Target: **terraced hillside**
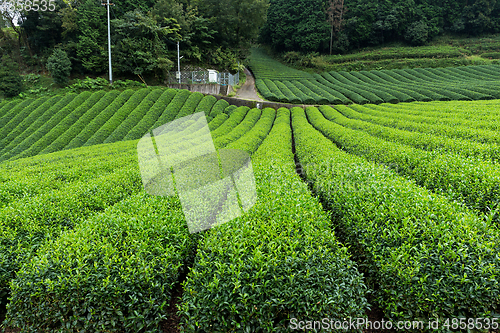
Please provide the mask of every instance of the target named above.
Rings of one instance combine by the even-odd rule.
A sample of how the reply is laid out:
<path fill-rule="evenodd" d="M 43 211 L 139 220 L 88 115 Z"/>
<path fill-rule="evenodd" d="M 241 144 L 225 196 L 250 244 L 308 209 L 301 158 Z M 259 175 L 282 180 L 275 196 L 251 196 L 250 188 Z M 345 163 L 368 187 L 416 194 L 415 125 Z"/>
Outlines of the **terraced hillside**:
<path fill-rule="evenodd" d="M 426 320 L 439 318 L 444 328 L 446 318 L 489 318 L 500 309 L 499 209 L 500 185 L 498 118 L 500 100 L 381 104 L 357 104 L 285 109 L 249 109 L 187 91 L 167 89 L 143 89 L 135 91 L 86 93 L 13 102 L 0 102 L 0 129 L 4 160 L 0 165 L 0 309 L 6 306 L 6 325 L 28 332 L 159 332 L 164 321 L 179 317 L 184 332 L 250 332 L 289 331 L 294 318 L 301 321 L 320 321 L 324 318 L 365 318 L 373 315 L 372 308 L 395 324 L 401 320 L 423 321 L 421 332 L 430 331 Z M 143 191 L 137 156 L 137 140 L 154 127 L 201 110 L 209 117 L 209 128 L 216 148 L 241 149 L 251 154 L 258 196 L 257 203 L 245 214 L 218 227 L 190 235 L 179 198 L 152 196 Z M 195 137 L 202 131 L 194 122 L 180 133 Z"/>
<path fill-rule="evenodd" d="M 224 331 L 238 322 L 247 327 L 283 327 L 290 315 L 306 316 L 308 307 L 316 307 L 319 315 L 351 316 L 362 315 L 366 305 L 365 290 L 361 276 L 346 250 L 329 230 L 331 221 L 296 173 L 293 158 L 289 109 L 254 109 L 239 107 L 230 114 L 220 113 L 209 124 L 216 147 L 237 148 L 251 153 L 259 198 L 257 205 L 247 214 L 203 235 L 189 234 L 178 197 L 154 197 L 142 192 L 137 160 L 136 140 L 97 145 L 1 163 L 1 195 L 0 227 L 2 237 L 0 286 L 3 296 L 10 295 L 6 324 L 31 331 L 48 332 L 64 327 L 71 330 L 157 332 L 173 289 L 194 256 L 194 266 L 187 276 L 182 303 L 183 322 L 189 332 L 212 326 Z M 340 308 L 332 304 L 332 294 L 336 303 L 350 296 L 355 301 Z M 275 295 L 275 301 L 269 305 L 268 295 Z M 218 292 L 222 298 L 205 297 Z M 288 310 L 277 316 L 280 308 Z M 269 282 L 259 285 L 263 279 Z"/>
<path fill-rule="evenodd" d="M 392 103 L 422 101 L 479 100 L 484 100 L 500 98 L 500 65 L 469 66 L 452 68 L 427 68 L 361 71 L 357 72 L 326 72 L 319 74 L 310 74 L 289 68 L 272 59 L 259 49 L 253 49 L 250 59 L 250 66 L 256 78 L 256 87 L 264 98 L 271 101 L 299 104 L 341 104 Z M 281 71 L 279 75 L 275 75 L 277 69 Z"/>
<path fill-rule="evenodd" d="M 196 112 L 203 111 L 210 120 L 222 114 L 229 104 L 212 96 L 204 96 L 200 93 L 191 93 L 187 90 L 145 88 L 135 91 L 131 90 L 103 92 L 84 92 L 80 94 L 70 94 L 48 98 L 30 99 L 5 103 L 0 109 L 0 161 L 32 156 L 43 153 L 48 153 L 60 150 L 140 138 L 151 129 L 180 117 Z"/>

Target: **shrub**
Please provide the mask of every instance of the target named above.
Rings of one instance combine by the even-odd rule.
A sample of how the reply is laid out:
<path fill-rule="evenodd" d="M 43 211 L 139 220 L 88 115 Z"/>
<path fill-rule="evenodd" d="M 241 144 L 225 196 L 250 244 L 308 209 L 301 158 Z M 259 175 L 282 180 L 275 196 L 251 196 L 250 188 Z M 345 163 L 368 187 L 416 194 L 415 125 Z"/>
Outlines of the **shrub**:
<path fill-rule="evenodd" d="M 485 214 L 496 209 L 498 204 L 498 198 L 500 194 L 500 168 L 495 163 L 477 158 L 465 157 L 453 152 L 424 151 L 395 142 L 390 142 L 377 138 L 362 131 L 352 130 L 325 119 L 318 110 L 312 108 L 307 110 L 308 117 L 313 125 L 325 135 L 345 150 L 353 154 L 361 156 L 394 169 L 402 175 L 413 179 L 419 185 L 447 196 L 451 199 L 462 202 L 468 207 Z"/>
<path fill-rule="evenodd" d="M 61 49 L 56 48 L 48 59 L 47 64 L 47 68 L 51 74 L 52 78 L 53 78 L 55 83 L 61 86 L 67 85 L 71 71 L 71 62 L 66 52 Z"/>
<path fill-rule="evenodd" d="M 372 116 L 360 113 L 354 113 L 352 109 L 341 106 L 336 106 L 337 111 L 329 106 L 322 106 L 319 109 L 327 119 L 343 126 L 362 131 L 369 134 L 386 140 L 400 143 L 424 150 L 431 151 L 435 150 L 453 152 L 466 156 L 477 157 L 498 160 L 500 159 L 500 152 L 496 145 L 489 145 L 462 139 L 450 138 L 429 133 L 424 133 L 402 130 L 375 124 L 370 122 Z M 400 114 L 397 109 L 391 110 L 396 115 Z"/>
<path fill-rule="evenodd" d="M 224 135 L 217 138 L 214 142 L 216 149 L 220 149 L 225 147 L 227 145 L 241 137 L 251 129 L 259 119 L 261 115 L 261 110 L 256 108 L 249 110 L 244 120 L 239 124 L 230 132 Z"/>
<path fill-rule="evenodd" d="M 456 317 L 466 313 L 471 316 L 482 316 L 494 312 L 499 305 L 499 282 L 495 277 L 500 269 L 500 259 L 497 255 L 499 245 L 493 240 L 498 238 L 498 228 L 489 221 L 482 220 L 457 203 L 418 187 L 411 181 L 395 175 L 386 168 L 341 151 L 308 123 L 302 109 L 294 108 L 292 120 L 297 155 L 305 173 L 305 177 L 333 215 L 333 221 L 345 236 L 345 242 L 349 245 L 354 257 L 363 261 L 369 286 L 374 289 L 373 300 L 389 319 L 408 320 Z M 313 108 L 307 108 L 308 118 L 316 124 L 316 116 L 320 117 L 320 113 Z"/>
<path fill-rule="evenodd" d="M 213 131 L 223 124 L 229 117 L 228 115 L 224 113 L 221 113 L 219 114 L 209 122 L 208 126 L 209 126 L 210 131 Z"/>
<path fill-rule="evenodd" d="M 58 102 L 61 98 L 61 96 L 55 96 L 51 98 L 43 97 L 35 100 L 31 103 L 27 104 L 23 109 L 14 110 L 19 112 L 11 118 L 9 122 L 5 123 L 0 129 L 0 151 L 4 149 L 7 146 L 12 144 L 13 140 L 20 139 L 20 135 L 37 119 L 49 108 Z"/>
<path fill-rule="evenodd" d="M 174 97 L 164 110 L 163 112 L 152 127 L 149 129 L 153 129 L 172 121 L 176 118 L 179 112 L 184 104 L 191 94 L 188 90 L 178 90 Z"/>
<path fill-rule="evenodd" d="M 211 110 L 209 115 L 211 118 L 215 118 L 216 117 L 220 114 L 224 112 L 225 108 L 229 107 L 229 103 L 223 99 L 220 99 L 214 104 Z"/>
<path fill-rule="evenodd" d="M 35 142 L 31 141 L 40 134 L 40 128 L 46 124 L 56 113 L 67 105 L 72 102 L 77 95 L 70 93 L 61 98 L 56 99 L 56 103 L 51 105 L 50 108 L 34 121 L 22 134 L 17 137 L 3 150 L 3 154 L 0 158 L 0 160 L 3 160 L 11 158 L 19 154 L 29 147 Z"/>
<path fill-rule="evenodd" d="M 162 320 L 166 319 L 165 312 L 170 300 L 174 286 L 183 270 L 184 263 L 193 255 L 196 237 L 189 234 L 178 199 L 149 196 L 142 192 L 129 198 L 78 226 L 75 230 L 66 233 L 56 240 L 45 244 L 40 250 L 37 258 L 23 266 L 12 283 L 12 299 L 8 306 L 7 324 L 35 332 L 50 332 L 66 330 L 78 330 L 120 332 L 118 331 L 149 332 L 158 331 Z"/>
<path fill-rule="evenodd" d="M 99 144 L 103 143 L 104 141 L 129 115 L 143 100 L 148 94 L 152 93 L 150 89 L 144 88 L 137 91 L 122 105 L 118 108 L 114 110 L 110 110 L 110 116 L 103 125 L 98 128 L 94 125 L 95 131 L 91 137 L 85 142 L 84 146 Z"/>
<path fill-rule="evenodd" d="M 107 138 L 102 143 L 110 143 L 122 140 L 140 121 L 143 118 L 151 111 L 151 108 L 162 94 L 163 90 L 159 89 L 155 89 L 147 95 L 133 111 L 127 116 L 123 120 Z"/>
<path fill-rule="evenodd" d="M 18 66 L 9 56 L 5 55 L 1 58 L 0 65 L 0 90 L 7 98 L 18 96 L 21 92 L 23 88 L 22 79 L 18 71 L 19 71 Z"/>
<path fill-rule="evenodd" d="M 194 92 L 189 95 L 189 96 L 180 110 L 176 118 L 182 118 L 182 117 L 190 115 L 194 113 L 196 108 L 204 96 L 202 93 L 198 92 Z"/>
<path fill-rule="evenodd" d="M 424 45 L 427 41 L 429 37 L 429 27 L 423 20 L 412 23 L 408 28 L 404 36 L 405 40 L 412 45 Z"/>
<path fill-rule="evenodd" d="M 250 109 L 249 107 L 245 106 L 240 106 L 242 107 L 237 107 L 231 114 L 228 120 L 226 121 L 220 126 L 212 132 L 212 136 L 215 137 L 221 135 L 227 134 L 228 133 L 232 130 L 239 124 L 241 123 L 247 114 Z"/>
<path fill-rule="evenodd" d="M 206 117 L 208 118 L 211 113 L 212 108 L 215 104 L 217 102 L 217 98 L 211 95 L 207 95 L 202 98 L 202 99 L 197 106 L 193 113 L 204 112 Z"/>
<path fill-rule="evenodd" d="M 66 148 L 71 144 L 75 146 L 72 148 L 80 147 L 86 140 L 81 137 L 77 139 L 88 124 L 101 113 L 101 111 L 105 109 L 120 95 L 119 91 L 114 90 L 109 92 L 104 96 L 82 116 L 63 134 L 45 149 L 46 153 Z M 131 91 L 125 94 L 131 94 Z M 73 138 L 76 140 L 72 143 Z"/>
<path fill-rule="evenodd" d="M 164 111 L 175 96 L 179 90 L 173 89 L 167 89 L 158 99 L 148 112 L 146 114 L 122 140 L 130 140 L 139 139 L 146 134 L 149 129 L 151 129 L 154 124 L 159 118 Z"/>
<path fill-rule="evenodd" d="M 9 244 L 0 249 L 0 293 L 3 297 L 8 291 L 8 283 L 13 279 L 20 267 L 37 249 L 47 238 L 56 238 L 63 231 L 73 227 L 95 213 L 122 200 L 131 194 L 139 192 L 141 183 L 137 171 L 129 167 L 125 167 L 111 174 L 98 177 L 90 181 L 76 182 L 55 191 L 48 191 L 33 198 L 17 201 L 3 209 L 0 214 L 0 225 L 5 232 L 1 237 L 2 244 Z"/>
<path fill-rule="evenodd" d="M 260 145 L 270 132 L 276 117 L 276 110 L 272 108 L 264 108 L 262 111 L 262 115 L 256 124 L 251 129 L 238 139 L 232 142 L 225 147 L 227 149 L 237 149 L 246 151 L 250 154 L 256 151 Z"/>
<path fill-rule="evenodd" d="M 102 100 L 106 93 L 103 91 L 99 91 L 94 93 L 87 99 L 80 106 L 76 108 L 67 116 L 63 119 L 59 125 L 52 129 L 41 139 L 36 143 L 44 147 L 40 152 L 40 154 L 46 153 L 62 149 L 63 145 L 59 145 L 59 149 L 54 149 L 58 143 L 54 143 L 63 136 L 67 131 L 69 129 L 101 100 Z"/>
<path fill-rule="evenodd" d="M 224 110 L 224 114 L 225 112 L 228 116 L 232 116 L 231 115 L 238 107 L 235 105 L 228 105 Z"/>
<path fill-rule="evenodd" d="M 289 110 L 282 108 L 278 112 L 275 123 L 270 133 L 252 156 L 252 162 L 259 199 L 256 205 L 243 216 L 208 231 L 198 247 L 197 257 L 185 283 L 181 307 L 183 329 L 187 332 L 195 332 L 209 328 L 212 332 L 225 332 L 288 331 L 291 318 L 307 318 L 311 319 L 357 317 L 363 314 L 367 305 L 362 277 L 355 265 L 350 259 L 346 248 L 339 243 L 331 231 L 329 217 L 323 210 L 318 200 L 314 198 L 296 173 L 292 150 L 292 139 Z M 239 145 L 231 145 L 232 148 L 239 149 Z"/>
<path fill-rule="evenodd" d="M 47 147 L 49 137 L 44 140 L 43 137 L 53 129 L 57 127 L 61 121 L 73 111 L 85 102 L 85 101 L 93 94 L 87 91 L 75 96 L 69 103 L 62 105 L 58 108 L 57 108 L 55 113 L 48 121 L 44 123 L 23 141 L 16 149 L 24 149 L 16 158 L 21 158 L 36 155 L 43 149 Z M 61 100 L 64 101 L 65 97 Z"/>
<path fill-rule="evenodd" d="M 285 95 L 288 103 L 297 104 L 301 103 L 302 102 L 300 98 L 293 94 L 289 88 L 280 81 L 277 81 L 277 80 L 273 82 L 275 83 L 277 88 Z"/>

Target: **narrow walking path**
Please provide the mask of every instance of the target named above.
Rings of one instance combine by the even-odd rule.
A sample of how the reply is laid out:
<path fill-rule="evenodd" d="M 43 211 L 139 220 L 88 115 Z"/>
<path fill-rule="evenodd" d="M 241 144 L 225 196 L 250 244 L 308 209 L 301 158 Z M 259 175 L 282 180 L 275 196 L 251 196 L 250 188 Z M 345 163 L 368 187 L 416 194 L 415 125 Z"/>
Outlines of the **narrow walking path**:
<path fill-rule="evenodd" d="M 246 81 L 242 87 L 238 90 L 235 97 L 241 99 L 250 100 L 261 101 L 265 101 L 262 99 L 257 95 L 255 86 L 255 82 L 254 78 L 251 73 L 247 68 L 245 68 L 246 80 Z"/>

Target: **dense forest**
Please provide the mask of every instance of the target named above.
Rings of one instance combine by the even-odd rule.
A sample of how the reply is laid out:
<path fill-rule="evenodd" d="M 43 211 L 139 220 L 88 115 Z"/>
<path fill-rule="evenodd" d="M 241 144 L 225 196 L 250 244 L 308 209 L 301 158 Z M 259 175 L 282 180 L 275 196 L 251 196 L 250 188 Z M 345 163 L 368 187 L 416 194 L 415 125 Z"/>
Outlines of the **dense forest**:
<path fill-rule="evenodd" d="M 118 76 L 127 77 L 148 76 L 160 83 L 176 67 L 177 45 L 179 41 L 183 64 L 234 71 L 241 70 L 251 44 L 257 41 L 268 45 L 279 53 L 293 51 L 305 53 L 314 52 L 335 54 L 344 53 L 363 47 L 397 41 L 412 45 L 422 45 L 443 33 L 459 34 L 468 36 L 500 32 L 500 1 L 491 0 L 260 0 L 117 0 L 110 8 L 113 69 Z M 33 10 L 32 1 L 12 1 L 2 3 L 0 19 L 0 53 L 4 69 L 15 70 L 18 64 L 26 72 L 64 67 L 59 84 L 64 85 L 66 73 L 81 75 L 102 75 L 107 73 L 107 12 L 100 0 L 50 0 L 54 7 L 49 10 Z"/>
<path fill-rule="evenodd" d="M 487 33 L 495 33 L 500 31 L 500 1 L 494 0 L 344 0 L 271 0 L 267 16 L 267 22 L 261 32 L 261 41 L 270 45 L 276 50 L 282 51 L 327 52 L 331 48 L 331 53 L 341 53 L 364 46 L 376 45 L 394 41 L 403 41 L 411 45 L 423 45 L 436 36 L 445 32 L 456 34 L 477 35 Z"/>
<path fill-rule="evenodd" d="M 245 57 L 245 52 L 264 22 L 267 8 L 266 0 L 145 0 L 117 0 L 110 8 L 113 69 L 119 74 L 152 74 L 161 79 L 176 64 L 177 50 L 177 42 L 180 42 L 181 54 L 185 60 L 193 63 L 208 64 L 227 70 L 237 70 L 239 58 Z M 26 1 L 15 7 L 2 6 L 2 25 L 11 29 L 2 29 L 0 45 L 2 54 L 15 58 L 29 67 L 44 66 L 56 48 L 64 50 L 71 62 L 73 72 L 80 73 L 100 74 L 107 71 L 107 18 L 106 7 L 98 0 L 54 0 L 55 10 L 27 10 Z"/>

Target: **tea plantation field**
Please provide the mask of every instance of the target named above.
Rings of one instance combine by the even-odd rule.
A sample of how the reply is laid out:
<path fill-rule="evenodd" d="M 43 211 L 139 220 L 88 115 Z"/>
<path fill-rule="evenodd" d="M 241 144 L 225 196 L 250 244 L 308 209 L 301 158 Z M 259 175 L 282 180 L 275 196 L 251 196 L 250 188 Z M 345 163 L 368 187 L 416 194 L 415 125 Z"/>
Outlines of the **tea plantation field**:
<path fill-rule="evenodd" d="M 499 100 L 331 105 L 304 108 L 256 109 L 231 106 L 217 98 L 183 90 L 146 88 L 137 90 L 85 93 L 0 103 L 0 307 L 6 307 L 5 326 L 21 328 L 23 332 L 162 332 L 161 324 L 174 315 L 168 309 L 179 283 L 182 291 L 178 305 L 181 329 L 186 332 L 288 332 L 292 318 L 305 321 L 365 317 L 375 308 L 392 321 L 456 318 L 492 318 L 500 312 L 500 235 Z M 257 202 L 247 213 L 220 226 L 195 234 L 189 234 L 179 198 L 151 196 L 143 190 L 136 149 L 139 138 L 153 128 L 201 110 L 206 113 L 215 148 L 241 149 L 251 154 L 258 196 Z M 193 122 L 183 133 L 196 136 L 200 128 Z"/>
<path fill-rule="evenodd" d="M 324 72 L 320 74 L 311 74 L 290 68 L 269 57 L 263 50 L 254 47 L 250 60 L 250 66 L 255 76 L 257 89 L 264 98 L 271 101 L 298 104 L 368 104 L 392 103 L 422 101 L 479 100 L 500 99 L 500 65 L 467 66 L 452 68 L 427 68 L 380 70 L 350 72 L 338 71 Z"/>

